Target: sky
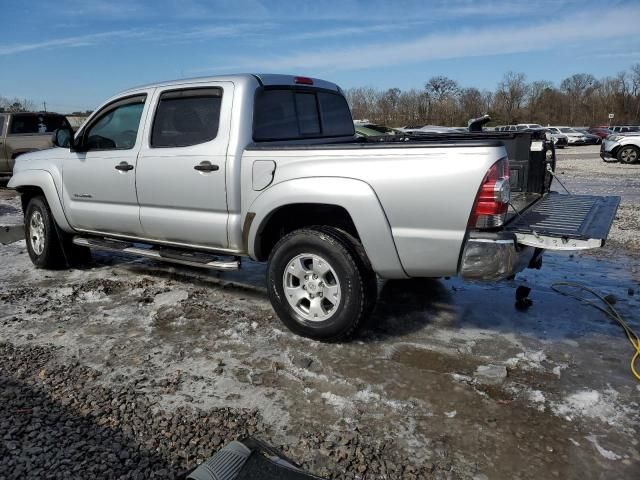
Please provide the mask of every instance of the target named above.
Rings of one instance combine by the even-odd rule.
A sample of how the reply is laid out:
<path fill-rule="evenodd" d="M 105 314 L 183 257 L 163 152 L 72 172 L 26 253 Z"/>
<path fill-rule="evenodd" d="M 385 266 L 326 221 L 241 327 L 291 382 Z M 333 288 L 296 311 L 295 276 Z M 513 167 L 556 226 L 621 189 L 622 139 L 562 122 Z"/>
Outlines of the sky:
<path fill-rule="evenodd" d="M 506 71 L 524 72 L 530 81 L 547 79 L 556 83 L 575 73 L 591 73 L 598 78 L 613 75 L 640 61 L 640 0 L 495 0 L 473 1 L 469 0 L 395 1 L 365 0 L 284 1 L 276 0 L 148 0 L 0 0 L 3 34 L 0 43 L 0 96 L 32 99 L 38 103 L 47 102 L 47 109 L 66 113 L 93 108 L 117 92 L 141 84 L 171 79 L 242 72 L 285 73 L 318 77 L 333 81 L 345 88 L 364 86 L 380 88 L 421 88 L 430 77 L 441 74 L 454 79 L 463 86 L 494 89 Z"/>

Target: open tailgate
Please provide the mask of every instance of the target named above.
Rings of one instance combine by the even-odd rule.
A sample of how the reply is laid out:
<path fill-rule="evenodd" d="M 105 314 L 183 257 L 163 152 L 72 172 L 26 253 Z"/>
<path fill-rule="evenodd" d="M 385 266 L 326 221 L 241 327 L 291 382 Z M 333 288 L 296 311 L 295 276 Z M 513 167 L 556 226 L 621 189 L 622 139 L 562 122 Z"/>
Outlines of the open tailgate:
<path fill-rule="evenodd" d="M 506 226 L 505 230 L 515 233 L 519 244 L 550 250 L 581 250 L 595 248 L 603 246 L 615 217 L 620 200 L 619 196 L 566 195 L 553 192 L 545 195 L 526 210 L 515 216 Z"/>

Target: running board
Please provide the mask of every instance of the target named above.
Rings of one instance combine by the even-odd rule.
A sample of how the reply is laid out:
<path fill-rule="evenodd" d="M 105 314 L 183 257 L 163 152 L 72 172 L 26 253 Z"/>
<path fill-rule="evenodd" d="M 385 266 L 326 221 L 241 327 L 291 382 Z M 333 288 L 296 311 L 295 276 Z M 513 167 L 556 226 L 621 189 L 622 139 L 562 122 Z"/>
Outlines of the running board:
<path fill-rule="evenodd" d="M 231 260 L 220 260 L 218 256 L 208 253 L 167 248 L 148 248 L 137 246 L 142 244 L 134 244 L 130 242 L 108 239 L 93 237 L 87 237 L 75 236 L 72 241 L 75 245 L 103 250 L 132 254 L 161 261 L 191 266 L 225 271 L 238 270 L 240 267 L 240 262 L 238 256 Z"/>

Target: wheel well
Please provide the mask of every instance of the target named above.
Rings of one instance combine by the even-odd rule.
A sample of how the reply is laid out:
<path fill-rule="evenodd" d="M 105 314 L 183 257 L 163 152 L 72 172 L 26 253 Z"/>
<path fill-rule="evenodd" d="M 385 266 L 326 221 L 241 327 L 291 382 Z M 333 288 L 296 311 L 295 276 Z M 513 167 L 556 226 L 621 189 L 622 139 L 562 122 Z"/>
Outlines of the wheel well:
<path fill-rule="evenodd" d="M 26 213 L 26 209 L 29 202 L 33 197 L 40 195 L 45 196 L 43 191 L 40 187 L 32 186 L 22 186 L 17 188 L 17 190 L 21 195 L 22 211 Z"/>
<path fill-rule="evenodd" d="M 280 207 L 269 216 L 258 229 L 255 245 L 255 257 L 261 261 L 267 260 L 271 251 L 280 238 L 294 230 L 315 225 L 332 226 L 344 230 L 359 240 L 358 233 L 351 217 L 347 210 L 340 206 L 324 204 L 308 204 L 293 204 Z"/>

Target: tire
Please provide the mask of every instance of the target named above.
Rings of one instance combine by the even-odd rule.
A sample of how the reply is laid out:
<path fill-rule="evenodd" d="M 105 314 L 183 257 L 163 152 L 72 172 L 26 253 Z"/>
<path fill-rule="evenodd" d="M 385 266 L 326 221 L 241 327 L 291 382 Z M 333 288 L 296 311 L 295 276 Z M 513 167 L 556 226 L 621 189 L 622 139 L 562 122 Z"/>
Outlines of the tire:
<path fill-rule="evenodd" d="M 88 248 L 74 245 L 71 241 L 70 236 L 61 231 L 56 224 L 46 200 L 43 196 L 35 196 L 29 200 L 25 213 L 25 238 L 29 255 L 32 262 L 36 267 L 46 269 L 60 269 L 70 265 L 77 266 L 86 263 L 92 258 Z"/>
<path fill-rule="evenodd" d="M 640 158 L 640 150 L 637 146 L 631 145 L 623 145 L 618 151 L 616 156 L 619 162 L 624 163 L 631 164 L 637 162 Z"/>
<path fill-rule="evenodd" d="M 298 335 L 322 341 L 342 341 L 351 337 L 361 323 L 372 311 L 377 297 L 377 285 L 374 274 L 356 240 L 345 232 L 331 227 L 310 227 L 291 232 L 277 243 L 270 254 L 267 272 L 267 283 L 269 295 L 273 308 L 287 328 Z"/>
<path fill-rule="evenodd" d="M 51 269 L 56 269 L 63 268 L 66 264 L 60 240 L 57 234 L 57 228 L 47 203 L 43 196 L 37 196 L 30 199 L 25 212 L 25 238 L 29 255 L 33 264 L 38 268 Z"/>

